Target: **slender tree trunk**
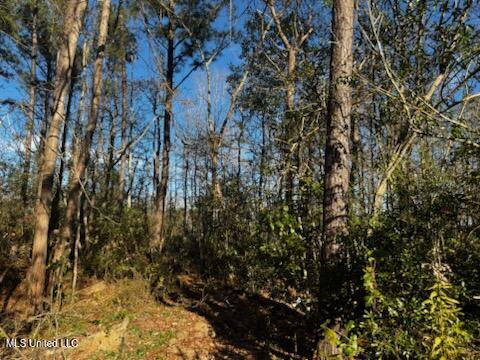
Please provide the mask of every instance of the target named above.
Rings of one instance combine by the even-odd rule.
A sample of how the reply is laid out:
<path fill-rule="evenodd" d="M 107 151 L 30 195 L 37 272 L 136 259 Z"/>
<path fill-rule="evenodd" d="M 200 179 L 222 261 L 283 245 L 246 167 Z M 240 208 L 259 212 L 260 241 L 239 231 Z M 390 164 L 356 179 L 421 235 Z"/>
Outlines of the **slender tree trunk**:
<path fill-rule="evenodd" d="M 41 123 L 40 132 L 39 134 L 40 136 L 36 158 L 38 170 L 38 182 L 36 186 L 37 190 L 36 195 L 38 200 L 40 195 L 42 188 L 41 180 L 40 180 L 45 146 L 49 126 L 50 118 L 52 114 L 52 85 L 54 73 L 55 66 L 52 59 L 46 59 L 46 77 L 45 82 L 43 88 L 44 95 L 43 110 L 43 117 Z"/>
<path fill-rule="evenodd" d="M 352 146 L 351 153 L 351 167 L 349 185 L 350 183 L 350 200 L 351 208 L 353 213 L 357 213 L 361 212 L 364 208 L 361 202 L 361 197 L 360 193 L 355 191 L 357 184 L 360 188 L 359 175 L 360 163 L 361 159 L 362 149 L 358 119 L 352 117 L 351 122 L 351 142 Z M 359 193 L 358 197 L 355 196 Z"/>
<path fill-rule="evenodd" d="M 154 137 L 152 147 L 155 155 L 153 161 L 153 186 L 155 194 L 154 195 L 154 199 L 155 207 L 159 196 L 159 184 L 160 162 L 161 140 L 160 124 L 160 120 L 158 115 L 155 120 L 154 131 Z M 154 112 L 155 114 L 155 109 Z"/>
<path fill-rule="evenodd" d="M 164 237 L 163 233 L 165 213 L 165 205 L 167 192 L 169 172 L 169 162 L 170 144 L 171 140 L 170 135 L 170 130 L 173 112 L 173 96 L 174 88 L 173 84 L 174 64 L 174 48 L 175 30 L 173 22 L 173 16 L 169 13 L 167 56 L 167 72 L 166 76 L 167 84 L 165 104 L 162 161 L 161 179 L 158 188 L 158 195 L 155 213 L 154 231 L 151 246 L 152 250 L 162 251 L 164 243 Z M 173 13 L 175 4 L 173 0 L 169 0 L 169 10 Z"/>
<path fill-rule="evenodd" d="M 32 255 L 32 263 L 29 274 L 33 312 L 36 313 L 42 309 L 42 300 L 45 284 L 47 249 L 47 241 L 52 199 L 52 189 L 54 181 L 54 175 L 60 129 L 65 113 L 65 97 L 68 92 L 72 68 L 83 19 L 83 15 L 87 6 L 87 0 L 70 0 L 67 5 L 66 14 L 64 22 L 63 40 L 60 46 L 56 72 L 56 78 L 54 94 L 54 109 L 51 121 L 47 140 L 43 152 L 40 176 L 40 188 L 35 211 L 36 216 Z"/>
<path fill-rule="evenodd" d="M 236 173 L 237 181 L 237 192 L 240 193 L 241 189 L 241 177 L 242 169 L 241 165 L 242 159 L 242 142 L 244 134 L 244 126 L 243 121 L 240 127 L 240 131 L 239 136 L 237 140 L 237 147 L 238 145 L 237 154 L 237 175 Z"/>
<path fill-rule="evenodd" d="M 71 141 L 71 155 L 73 159 L 76 159 L 76 154 L 78 150 L 79 146 L 79 141 L 81 136 L 82 130 L 82 125 L 84 121 L 86 109 L 85 102 L 87 95 L 88 86 L 87 75 L 85 70 L 87 65 L 91 43 L 86 41 L 83 45 L 82 62 L 82 84 L 81 88 L 77 114 L 75 121 L 74 132 Z"/>
<path fill-rule="evenodd" d="M 415 132 L 406 138 L 405 142 L 400 143 L 397 148 L 396 148 L 392 157 L 383 176 L 376 187 L 374 201 L 372 216 L 372 222 L 376 221 L 380 212 L 382 208 L 384 197 L 386 193 L 387 189 L 387 184 L 393 173 L 407 153 L 413 144 L 417 136 Z"/>
<path fill-rule="evenodd" d="M 52 210 L 51 214 L 50 227 L 53 230 L 58 228 L 59 222 L 59 208 L 60 202 L 62 195 L 62 189 L 64 170 L 66 161 L 66 145 L 68 133 L 69 122 L 71 111 L 72 103 L 74 92 L 75 79 L 72 75 L 70 86 L 63 129 L 62 135 L 62 139 L 60 149 L 60 165 L 59 169 L 57 185 L 55 190 L 55 194 L 52 203 Z"/>
<path fill-rule="evenodd" d="M 290 47 L 288 51 L 287 66 L 287 82 L 286 89 L 285 108 L 284 125 L 285 129 L 284 148 L 286 181 L 285 194 L 286 200 L 289 205 L 293 205 L 294 189 L 294 171 L 292 167 L 293 165 L 293 153 L 291 149 L 292 144 L 292 140 L 295 140 L 294 127 L 299 126 L 295 122 L 295 84 L 296 58 L 297 52 L 294 47 Z"/>
<path fill-rule="evenodd" d="M 331 256 L 336 254 L 339 249 L 338 237 L 347 234 L 348 213 L 349 177 L 349 158 L 350 120 L 352 103 L 351 96 L 351 80 L 353 64 L 352 46 L 353 42 L 354 0 L 334 0 L 333 6 L 332 39 L 330 74 L 330 90 L 328 107 L 327 130 L 327 138 L 325 152 L 325 184 L 323 222 L 324 240 L 323 251 L 324 259 L 328 260 Z"/>
<path fill-rule="evenodd" d="M 121 134 L 121 148 L 122 150 L 120 162 L 119 181 L 119 185 L 117 197 L 117 202 L 120 210 L 123 206 L 125 194 L 125 183 L 127 160 L 126 145 L 127 147 L 127 121 L 128 111 L 127 88 L 127 80 L 126 63 L 126 59 L 123 57 L 121 67 L 121 88 L 122 104 L 121 127 L 120 126 Z"/>
<path fill-rule="evenodd" d="M 74 95 L 74 88 L 77 81 L 77 76 L 83 76 L 80 97 L 73 135 L 71 141 L 71 155 L 73 159 L 76 159 L 76 155 L 79 147 L 78 140 L 80 139 L 82 118 L 85 110 L 84 107 L 85 97 L 87 90 L 87 84 L 86 77 L 84 74 L 87 64 L 89 52 L 89 48 L 87 46 L 87 41 L 83 45 L 81 71 L 77 74 L 72 74 L 71 82 L 63 130 L 62 136 L 60 166 L 56 191 L 52 204 L 51 229 L 57 229 L 60 223 L 59 220 L 59 205 L 62 198 L 62 188 L 64 173 L 66 162 L 66 148 L 68 135 L 68 131 L 71 115 L 72 102 Z"/>
<path fill-rule="evenodd" d="M 77 153 L 77 158 L 70 173 L 69 188 L 67 196 L 67 205 L 65 213 L 65 218 L 61 233 L 61 237 L 55 249 L 53 261 L 63 263 L 65 262 L 60 260 L 64 257 L 65 248 L 67 243 L 73 238 L 73 224 L 79 204 L 79 199 L 82 189 L 82 182 L 89 160 L 90 149 L 94 133 L 96 129 L 103 84 L 102 69 L 105 50 L 105 46 L 108 29 L 108 22 L 110 11 L 110 0 L 103 0 L 97 47 L 97 52 L 94 66 L 92 82 L 92 96 L 88 121 L 86 127 L 84 138 Z M 53 286 L 59 278 L 59 273 L 64 266 L 57 266 L 53 280 Z"/>
<path fill-rule="evenodd" d="M 111 199 L 110 195 L 111 191 L 111 176 L 114 165 L 114 161 L 115 141 L 116 126 L 115 117 L 110 115 L 110 121 L 111 121 L 110 125 L 109 134 L 108 151 L 108 155 L 106 168 L 105 173 L 105 184 L 104 199 L 104 203 L 107 203 Z"/>
<path fill-rule="evenodd" d="M 263 114 L 261 119 L 262 131 L 262 137 L 260 165 L 259 173 L 260 171 L 259 184 L 259 190 L 258 192 L 259 202 L 261 202 L 263 197 L 263 191 L 265 179 L 266 161 L 266 123 L 265 114 Z"/>
<path fill-rule="evenodd" d="M 85 252 L 87 252 L 91 243 L 90 236 L 93 231 L 93 227 L 95 216 L 95 209 L 97 202 L 97 175 L 100 171 L 99 167 L 100 165 L 98 159 L 102 158 L 103 150 L 103 131 L 102 127 L 103 117 L 100 116 L 98 128 L 99 127 L 96 150 L 95 151 L 95 160 L 92 167 L 90 177 L 92 185 L 90 192 L 90 201 L 85 203 L 84 217 L 85 237 Z"/>
<path fill-rule="evenodd" d="M 187 233 L 188 227 L 188 184 L 189 162 L 189 157 L 187 145 L 184 142 L 184 179 L 183 194 L 184 210 L 183 208 L 184 215 L 183 213 L 184 221 L 184 235 L 188 234 Z"/>
<path fill-rule="evenodd" d="M 51 60 L 47 59 L 46 62 L 47 71 L 46 72 L 46 79 L 44 87 L 44 103 L 43 105 L 44 109 L 42 122 L 40 130 L 40 135 L 38 156 L 38 160 L 39 168 L 41 168 L 42 156 L 43 156 L 44 148 L 45 143 L 51 114 L 51 91 L 53 72 L 53 65 Z M 40 186 L 39 189 L 40 192 Z"/>
<path fill-rule="evenodd" d="M 196 145 L 194 149 L 193 162 L 194 166 L 193 173 L 193 177 L 192 182 L 193 186 L 193 190 L 194 202 L 198 197 L 198 191 L 197 180 L 198 176 L 197 175 L 198 171 L 197 154 L 197 149 Z"/>
<path fill-rule="evenodd" d="M 28 187 L 30 174 L 31 152 L 35 115 L 36 93 L 36 68 L 38 44 L 37 29 L 37 15 L 38 9 L 35 2 L 32 17 L 32 27 L 31 66 L 30 73 L 29 96 L 29 103 L 27 125 L 27 133 L 25 139 L 25 152 L 23 174 L 21 190 L 21 194 L 24 211 L 25 212 L 28 206 Z"/>
<path fill-rule="evenodd" d="M 223 196 L 220 183 L 218 179 L 218 168 L 219 160 L 220 144 L 220 140 L 215 133 L 213 135 L 211 153 L 211 165 L 212 185 L 213 199 L 215 211 L 213 216 L 217 213 L 218 207 L 222 201 Z"/>
<path fill-rule="evenodd" d="M 404 135 L 398 143 L 383 175 L 376 187 L 370 224 L 369 233 L 372 233 L 372 227 L 376 223 L 382 207 L 384 198 L 387 191 L 388 182 L 399 165 L 412 148 L 417 138 L 417 133 L 410 130 L 410 126 L 408 123 L 404 133 Z M 441 85 L 445 78 L 446 74 L 442 71 L 435 79 L 423 98 L 424 103 L 429 103 L 436 91 Z M 417 116 L 416 112 L 413 116 Z"/>
<path fill-rule="evenodd" d="M 134 183 L 135 175 L 138 162 L 135 163 L 135 166 L 132 166 L 133 158 L 133 149 L 129 149 L 128 154 L 127 164 L 128 170 L 128 183 L 129 183 L 127 191 L 127 208 L 132 208 L 133 185 Z M 133 124 L 131 121 L 129 131 L 129 138 L 132 139 L 133 133 Z"/>
<path fill-rule="evenodd" d="M 80 194 L 79 205 L 77 211 L 77 221 L 79 225 L 76 230 L 75 238 L 73 246 L 73 268 L 72 291 L 72 296 L 71 301 L 74 302 L 76 288 L 78 277 L 78 268 L 79 250 L 81 246 L 80 242 L 81 240 L 81 228 L 80 224 L 84 217 L 83 211 L 84 207 L 84 198 L 85 198 L 84 194 Z"/>

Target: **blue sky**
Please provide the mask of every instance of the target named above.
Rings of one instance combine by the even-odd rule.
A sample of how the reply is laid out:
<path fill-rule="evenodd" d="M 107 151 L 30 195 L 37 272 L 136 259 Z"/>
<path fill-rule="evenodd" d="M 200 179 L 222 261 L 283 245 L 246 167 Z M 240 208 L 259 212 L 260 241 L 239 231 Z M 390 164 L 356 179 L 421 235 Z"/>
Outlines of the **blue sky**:
<path fill-rule="evenodd" d="M 153 78 L 157 77 L 150 50 L 145 35 L 139 32 L 139 24 L 135 24 L 135 32 L 138 36 L 137 42 L 138 50 L 138 55 L 135 61 L 128 66 L 128 74 L 130 78 L 135 80 Z M 6 116 L 10 109 L 0 106 L 0 129 L 1 146 L 9 142 L 10 145 L 20 143 L 18 137 L 24 133 L 25 116 L 21 111 L 16 111 Z M 228 5 L 215 24 L 218 29 L 241 28 L 245 16 L 240 16 L 253 1 L 233 0 L 234 13 L 230 14 Z M 13 99 L 19 102 L 28 102 L 28 91 L 17 77 L 7 79 L 0 77 L 0 100 Z M 230 64 L 239 64 L 240 47 L 232 42 L 220 55 L 211 67 L 212 73 L 226 75 L 217 79 L 224 79 L 229 72 Z M 198 84 L 204 81 L 204 75 L 201 67 L 186 80 L 178 91 L 176 99 L 195 98 L 203 94 L 198 94 L 199 88 Z M 182 126 L 182 106 L 175 101 L 174 109 L 176 126 Z M 148 113 L 148 104 L 134 104 L 134 107 L 143 108 L 146 120 L 152 117 Z M 175 75 L 177 81 L 183 78 L 189 70 L 188 65 Z M 29 59 L 20 57 L 24 70 L 29 71 Z M 90 12 L 94 8 L 94 1 L 90 1 Z M 114 0 L 113 3 L 118 3 L 118 0 Z M 38 104 L 40 113 L 41 104 Z"/>

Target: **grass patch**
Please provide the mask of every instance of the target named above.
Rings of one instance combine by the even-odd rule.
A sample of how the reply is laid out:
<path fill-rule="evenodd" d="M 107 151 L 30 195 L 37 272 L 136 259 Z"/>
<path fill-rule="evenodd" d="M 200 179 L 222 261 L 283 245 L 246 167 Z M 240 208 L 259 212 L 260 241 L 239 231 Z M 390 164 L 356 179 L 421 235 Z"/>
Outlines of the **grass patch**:
<path fill-rule="evenodd" d="M 146 284 L 139 280 L 126 279 L 111 283 L 93 284 L 100 289 L 90 293 L 90 287 L 77 292 L 77 299 L 71 304 L 66 304 L 60 312 L 51 316 L 43 322 L 37 335 L 38 338 L 75 337 L 81 341 L 78 349 L 72 351 L 72 355 L 66 358 L 75 359 L 142 359 L 146 357 L 161 359 L 161 351 L 175 335 L 171 329 L 155 329 L 158 323 L 152 323 L 152 318 L 158 319 L 159 315 L 169 317 L 171 310 L 159 305 L 151 295 Z M 121 345 L 113 349 L 99 349 L 94 346 L 90 349 L 82 348 L 82 342 L 86 342 L 97 334 L 107 337 L 111 334 L 115 334 L 126 318 L 129 322 L 126 329 L 116 343 Z M 134 325 L 135 319 L 139 326 Z"/>

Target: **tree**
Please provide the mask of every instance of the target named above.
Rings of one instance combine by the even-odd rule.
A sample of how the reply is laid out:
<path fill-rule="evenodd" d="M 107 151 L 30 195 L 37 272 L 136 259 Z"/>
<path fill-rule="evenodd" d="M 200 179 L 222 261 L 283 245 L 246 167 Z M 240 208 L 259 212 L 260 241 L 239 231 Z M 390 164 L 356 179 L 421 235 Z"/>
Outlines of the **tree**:
<path fill-rule="evenodd" d="M 340 245 L 338 241 L 340 237 L 346 235 L 348 231 L 349 160 L 350 121 L 352 106 L 352 94 L 351 81 L 353 65 L 353 42 L 354 2 L 350 0 L 335 0 L 333 4 L 331 56 L 330 71 L 330 82 L 327 121 L 327 139 L 325 151 L 325 181 L 323 217 L 323 231 L 324 235 L 323 256 L 327 261 L 338 252 Z"/>
<path fill-rule="evenodd" d="M 298 65 L 297 64 L 300 51 L 313 32 L 313 28 L 307 19 L 304 24 L 298 15 L 300 14 L 301 2 L 296 2 L 296 8 L 292 11 L 294 16 L 287 13 L 288 10 L 286 6 L 282 13 L 278 13 L 272 0 L 266 1 L 275 25 L 275 30 L 285 49 L 287 60 L 287 64 L 284 77 L 285 81 L 285 98 L 283 128 L 283 139 L 282 137 L 285 166 L 286 180 L 286 200 L 288 204 L 293 205 L 294 179 L 294 156 L 295 152 L 291 150 L 298 145 L 299 129 L 297 112 L 295 102 Z M 286 16 L 287 22 L 283 25 L 281 15 Z M 289 32 L 285 31 L 288 27 Z M 293 32 L 290 28 L 294 28 Z"/>
<path fill-rule="evenodd" d="M 147 17 L 145 25 L 149 38 L 166 39 L 166 69 L 161 68 L 159 58 L 156 59 L 159 74 L 164 76 L 165 99 L 164 104 L 163 140 L 161 158 L 161 167 L 156 194 L 157 194 L 153 229 L 151 239 L 151 251 L 162 251 L 165 239 L 164 235 L 165 211 L 169 177 L 171 138 L 171 124 L 173 120 L 174 110 L 173 104 L 175 92 L 196 69 L 201 66 L 202 62 L 199 58 L 199 49 L 203 48 L 219 34 L 214 29 L 213 24 L 224 4 L 222 1 L 209 2 L 205 0 L 194 2 L 186 0 L 147 0 L 140 4 L 143 15 Z M 186 75 L 175 82 L 174 75 L 190 61 Z M 154 37 L 151 30 L 151 25 L 148 20 L 156 22 L 160 29 Z M 161 16 L 147 16 L 151 13 Z M 166 26 L 162 24 L 163 19 L 167 22 Z"/>
<path fill-rule="evenodd" d="M 38 45 L 37 20 L 38 7 L 35 0 L 32 11 L 31 28 L 31 68 L 30 73 L 29 96 L 28 116 L 27 125 L 27 133 L 25 139 L 25 148 L 24 165 L 21 192 L 22 200 L 24 208 L 27 208 L 28 202 L 28 187 L 31 162 L 31 147 L 34 128 L 36 96 L 36 87 L 37 77 L 36 73 Z"/>
<path fill-rule="evenodd" d="M 169 0 L 166 11 L 168 20 L 167 33 L 167 54 L 166 77 L 165 107 L 164 116 L 163 144 L 160 179 L 158 186 L 155 213 L 155 218 L 152 245 L 152 248 L 161 252 L 164 245 L 164 233 L 165 207 L 169 174 L 170 149 L 171 143 L 171 126 L 173 107 L 174 84 L 173 81 L 175 64 L 174 61 L 176 23 L 175 25 L 175 0 Z"/>
<path fill-rule="evenodd" d="M 43 308 L 42 299 L 45 285 L 47 250 L 47 241 L 53 191 L 54 175 L 60 129 L 65 115 L 65 99 L 68 89 L 78 40 L 82 26 L 83 16 L 87 6 L 87 0 L 70 0 L 67 4 L 64 21 L 63 41 L 59 49 L 53 100 L 53 114 L 51 120 L 47 140 L 42 155 L 42 161 L 40 173 L 40 183 L 39 192 L 35 209 L 35 226 L 32 255 L 32 263 L 29 273 L 31 298 L 34 314 Z"/>
<path fill-rule="evenodd" d="M 106 44 L 110 11 L 110 0 L 103 0 L 100 17 L 95 59 L 92 80 L 92 94 L 89 114 L 83 139 L 76 154 L 70 174 L 69 185 L 64 223 L 61 232 L 61 237 L 55 249 L 53 261 L 58 262 L 55 274 L 52 280 L 53 285 L 58 281 L 59 275 L 63 271 L 64 261 L 62 261 L 67 243 L 73 239 L 73 224 L 79 205 L 79 197 L 82 191 L 82 181 L 89 162 L 91 145 L 96 128 L 98 116 L 100 108 L 103 83 L 103 74 L 102 70 Z"/>
<path fill-rule="evenodd" d="M 18 14 L 16 11 L 16 1 L 12 0 L 6 0 L 2 2 L 0 9 L 0 77 L 4 77 L 7 78 L 13 76 L 9 68 L 16 65 L 19 62 L 11 47 L 7 45 L 9 39 L 13 39 L 17 41 L 19 28 L 17 22 L 18 18 Z"/>

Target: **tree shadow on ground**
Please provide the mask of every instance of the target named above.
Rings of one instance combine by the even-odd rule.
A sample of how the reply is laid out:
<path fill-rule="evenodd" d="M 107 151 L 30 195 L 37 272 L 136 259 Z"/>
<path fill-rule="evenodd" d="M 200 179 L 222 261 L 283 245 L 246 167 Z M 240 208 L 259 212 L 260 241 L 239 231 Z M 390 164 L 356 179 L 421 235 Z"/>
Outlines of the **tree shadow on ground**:
<path fill-rule="evenodd" d="M 179 276 L 179 286 L 177 290 L 158 299 L 166 305 L 179 305 L 206 318 L 212 326 L 215 333 L 217 349 L 214 359 L 312 359 L 312 349 L 314 349 L 314 332 L 310 329 L 306 316 L 299 311 L 285 304 L 257 294 L 248 294 L 240 290 L 228 287 L 208 286 L 204 283 L 189 276 Z"/>

